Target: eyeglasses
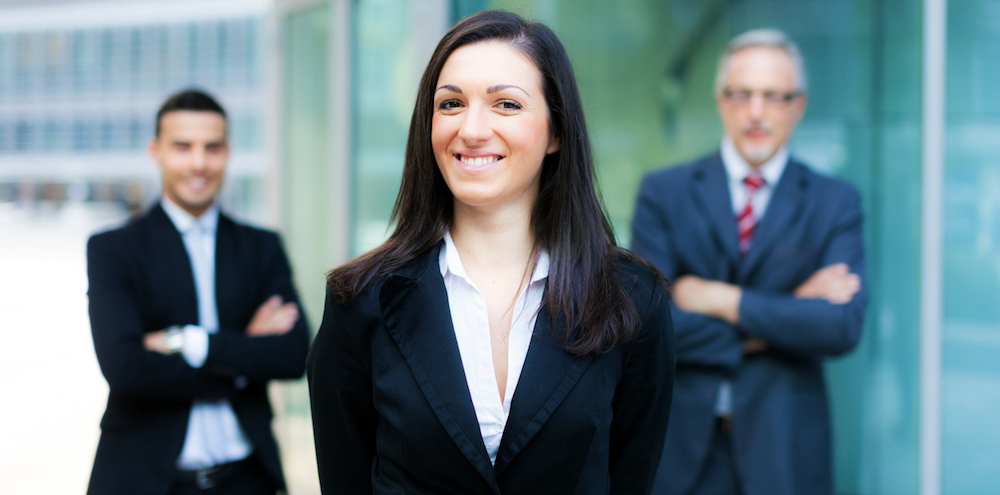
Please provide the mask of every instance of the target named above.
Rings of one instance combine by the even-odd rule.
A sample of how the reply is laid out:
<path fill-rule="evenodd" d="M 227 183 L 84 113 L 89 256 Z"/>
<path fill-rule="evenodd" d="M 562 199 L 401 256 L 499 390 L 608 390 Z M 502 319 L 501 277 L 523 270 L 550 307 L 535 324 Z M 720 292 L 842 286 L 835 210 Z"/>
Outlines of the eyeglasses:
<path fill-rule="evenodd" d="M 760 95 L 766 105 L 774 107 L 784 107 L 804 94 L 800 91 L 784 92 L 780 92 L 768 90 L 762 91 L 758 91 L 747 89 L 735 89 L 725 88 L 722 92 L 723 98 L 736 105 L 744 105 L 750 102 L 755 95 Z"/>

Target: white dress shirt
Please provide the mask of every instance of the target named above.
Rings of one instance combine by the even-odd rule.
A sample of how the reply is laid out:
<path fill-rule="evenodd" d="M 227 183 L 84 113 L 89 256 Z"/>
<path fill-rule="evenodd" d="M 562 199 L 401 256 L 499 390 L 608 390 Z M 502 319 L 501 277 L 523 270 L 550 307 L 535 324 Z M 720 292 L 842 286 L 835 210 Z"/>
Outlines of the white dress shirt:
<path fill-rule="evenodd" d="M 545 251 L 540 252 L 528 285 L 518 297 L 515 304 L 508 339 L 507 366 L 507 378 L 504 397 L 500 397 L 494 368 L 487 307 L 484 297 L 466 273 L 460 256 L 449 233 L 445 235 L 445 247 L 440 253 L 439 264 L 447 292 L 451 316 L 467 382 L 483 440 L 491 461 L 494 465 L 510 409 L 511 400 L 518 383 L 542 300 L 549 267 L 549 258 Z"/>
<path fill-rule="evenodd" d="M 727 174 L 732 207 L 736 218 L 742 212 L 746 205 L 749 193 L 743 181 L 754 170 L 739 153 L 730 137 L 726 136 L 722 139 L 721 150 L 721 158 Z M 782 146 L 772 158 L 757 168 L 758 173 L 764 178 L 765 182 L 755 193 L 752 202 L 752 207 L 755 220 L 759 223 L 765 213 L 773 191 L 779 180 L 786 166 L 789 154 L 786 146 Z M 732 397 L 731 382 L 725 380 L 720 386 L 717 398 L 715 411 L 717 416 L 729 416 L 732 411 Z"/>
<path fill-rule="evenodd" d="M 215 205 L 197 219 L 164 196 L 161 203 L 168 216 L 181 235 L 191 263 L 198 301 L 199 325 L 186 325 L 183 331 L 184 338 L 183 357 L 191 367 L 199 368 L 203 365 L 208 353 L 208 334 L 218 332 L 219 323 L 215 295 L 215 256 L 216 236 L 219 212 Z M 252 452 L 252 446 L 239 425 L 236 415 L 227 399 L 195 400 L 191 409 L 185 442 L 177 464 L 180 469 L 197 469 L 244 459 Z"/>

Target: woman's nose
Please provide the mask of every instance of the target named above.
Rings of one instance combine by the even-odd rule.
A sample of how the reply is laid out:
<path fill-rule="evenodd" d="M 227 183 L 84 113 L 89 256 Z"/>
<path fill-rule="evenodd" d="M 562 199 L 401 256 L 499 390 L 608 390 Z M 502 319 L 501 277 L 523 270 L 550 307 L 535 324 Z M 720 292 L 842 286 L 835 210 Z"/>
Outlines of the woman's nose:
<path fill-rule="evenodd" d="M 458 135 L 462 139 L 469 143 L 477 143 L 489 140 L 494 134 L 489 122 L 489 116 L 485 110 L 481 107 L 473 106 L 467 111 Z"/>

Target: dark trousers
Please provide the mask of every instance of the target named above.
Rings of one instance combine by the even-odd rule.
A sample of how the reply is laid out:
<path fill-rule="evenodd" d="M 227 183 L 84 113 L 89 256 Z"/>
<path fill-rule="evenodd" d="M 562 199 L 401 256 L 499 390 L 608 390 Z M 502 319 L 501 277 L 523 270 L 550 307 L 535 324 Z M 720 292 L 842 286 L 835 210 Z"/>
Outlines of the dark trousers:
<path fill-rule="evenodd" d="M 689 495 L 741 495 L 740 484 L 736 467 L 733 457 L 732 436 L 729 422 L 720 419 L 714 435 L 708 458 L 702 469 L 697 481 Z"/>
<path fill-rule="evenodd" d="M 255 458 L 252 456 L 245 460 L 225 465 L 218 470 L 200 479 L 196 473 L 188 472 L 179 472 L 169 495 L 275 495 L 278 491 L 278 487 Z"/>

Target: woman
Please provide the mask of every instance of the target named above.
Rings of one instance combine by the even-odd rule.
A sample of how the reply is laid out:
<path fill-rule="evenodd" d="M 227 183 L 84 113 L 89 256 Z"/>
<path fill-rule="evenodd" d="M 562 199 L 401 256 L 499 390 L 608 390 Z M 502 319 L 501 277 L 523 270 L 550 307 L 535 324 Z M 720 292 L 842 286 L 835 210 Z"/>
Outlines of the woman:
<path fill-rule="evenodd" d="M 661 451 L 669 407 L 674 364 L 672 330 L 662 276 L 616 245 L 593 186 L 594 171 L 580 99 L 567 55 L 551 30 L 509 13 L 492 11 L 474 15 L 455 26 L 439 43 L 421 81 L 412 119 L 401 188 L 393 214 L 398 226 L 383 246 L 331 272 L 324 318 L 307 362 L 321 486 L 325 493 L 404 493 L 463 494 L 486 493 L 648 493 Z"/>

